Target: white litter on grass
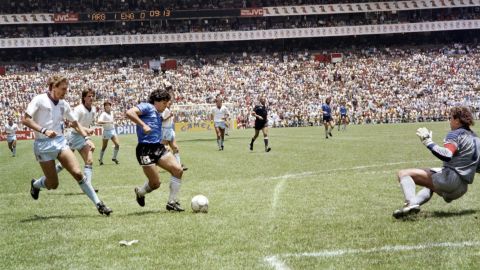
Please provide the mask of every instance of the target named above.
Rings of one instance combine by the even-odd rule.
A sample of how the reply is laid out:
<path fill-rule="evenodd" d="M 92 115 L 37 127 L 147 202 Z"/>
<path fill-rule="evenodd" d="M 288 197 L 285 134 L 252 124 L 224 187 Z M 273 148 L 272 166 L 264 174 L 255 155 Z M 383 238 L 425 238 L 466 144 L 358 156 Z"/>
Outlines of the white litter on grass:
<path fill-rule="evenodd" d="M 120 240 L 122 241 L 119 241 L 120 246 L 130 246 L 139 242 L 138 240 L 133 240 L 129 241 L 125 240 Z"/>

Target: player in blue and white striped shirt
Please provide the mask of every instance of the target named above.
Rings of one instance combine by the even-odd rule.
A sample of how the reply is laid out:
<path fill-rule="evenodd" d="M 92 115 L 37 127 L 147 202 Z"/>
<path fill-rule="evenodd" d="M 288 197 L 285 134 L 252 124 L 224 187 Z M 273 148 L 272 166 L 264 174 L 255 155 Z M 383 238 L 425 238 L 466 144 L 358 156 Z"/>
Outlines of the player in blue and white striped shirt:
<path fill-rule="evenodd" d="M 448 203 L 463 196 L 467 191 L 468 185 L 473 183 L 475 173 L 479 171 L 479 164 L 480 140 L 476 134 L 470 128 L 474 123 L 472 114 L 467 107 L 458 106 L 451 109 L 450 114 L 450 126 L 451 130 L 445 138 L 443 148 L 432 141 L 432 132 L 425 128 L 419 128 L 416 133 L 420 138 L 422 142 L 432 153 L 435 156 L 443 162 L 443 168 L 434 169 L 406 169 L 398 172 L 398 177 L 405 199 L 405 203 L 404 207 L 393 212 L 393 217 L 398 218 L 420 211 L 420 206 L 428 201 L 435 192 L 440 196 Z M 424 187 L 415 195 L 415 184 Z"/>

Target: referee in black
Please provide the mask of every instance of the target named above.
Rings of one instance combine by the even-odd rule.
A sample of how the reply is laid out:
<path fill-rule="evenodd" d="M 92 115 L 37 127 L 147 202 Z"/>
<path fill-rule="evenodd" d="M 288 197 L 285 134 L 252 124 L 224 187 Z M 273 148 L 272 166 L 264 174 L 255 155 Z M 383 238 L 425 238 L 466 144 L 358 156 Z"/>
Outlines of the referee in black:
<path fill-rule="evenodd" d="M 268 145 L 269 142 L 268 137 L 268 120 L 267 116 L 268 112 L 266 106 L 265 107 L 266 100 L 264 95 L 260 95 L 259 100 L 260 104 L 256 105 L 253 110 L 251 114 L 256 117 L 255 122 L 255 134 L 253 138 L 251 140 L 250 146 L 250 150 L 253 151 L 253 148 L 254 142 L 258 136 L 260 131 L 261 129 L 264 137 L 265 148 L 265 152 L 269 152 L 272 150 L 271 149 Z"/>

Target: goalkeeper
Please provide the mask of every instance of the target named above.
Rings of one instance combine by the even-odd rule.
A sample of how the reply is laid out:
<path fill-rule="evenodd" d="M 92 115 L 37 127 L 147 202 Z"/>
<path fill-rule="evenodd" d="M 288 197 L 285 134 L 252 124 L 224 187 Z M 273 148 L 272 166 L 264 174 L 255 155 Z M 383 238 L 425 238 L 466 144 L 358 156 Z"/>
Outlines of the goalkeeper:
<path fill-rule="evenodd" d="M 420 206 L 428 201 L 435 192 L 440 196 L 448 203 L 463 196 L 467 191 L 468 185 L 472 183 L 476 172 L 480 172 L 479 168 L 480 140 L 470 127 L 474 124 L 472 114 L 467 107 L 459 106 L 451 108 L 450 113 L 449 122 L 451 130 L 445 138 L 443 147 L 432 141 L 432 132 L 425 128 L 419 128 L 416 133 L 424 145 L 431 151 L 433 155 L 443 161 L 443 168 L 421 169 L 406 169 L 398 171 L 398 177 L 405 199 L 405 205 L 392 213 L 395 218 L 399 218 L 420 212 Z M 423 187 L 417 194 L 416 192 L 416 184 Z"/>

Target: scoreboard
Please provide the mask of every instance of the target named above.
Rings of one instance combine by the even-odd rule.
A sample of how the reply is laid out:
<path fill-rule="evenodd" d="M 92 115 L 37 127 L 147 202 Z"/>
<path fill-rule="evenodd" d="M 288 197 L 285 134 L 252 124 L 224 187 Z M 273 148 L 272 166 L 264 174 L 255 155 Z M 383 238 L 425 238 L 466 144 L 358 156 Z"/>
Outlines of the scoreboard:
<path fill-rule="evenodd" d="M 205 10 L 184 10 L 176 11 L 169 9 L 154 9 L 156 10 L 136 11 L 108 12 L 102 12 L 80 13 L 78 17 L 78 22 L 96 22 L 119 21 L 144 21 L 153 20 L 195 18 L 210 18 L 233 17 L 240 16 L 240 9 Z"/>
<path fill-rule="evenodd" d="M 166 18 L 171 16 L 171 10 L 161 10 L 139 11 L 114 12 L 99 12 L 85 13 L 81 13 L 79 17 L 79 21 L 87 22 L 90 21 L 94 22 L 115 21 L 139 21 L 157 19 L 161 19 Z"/>

